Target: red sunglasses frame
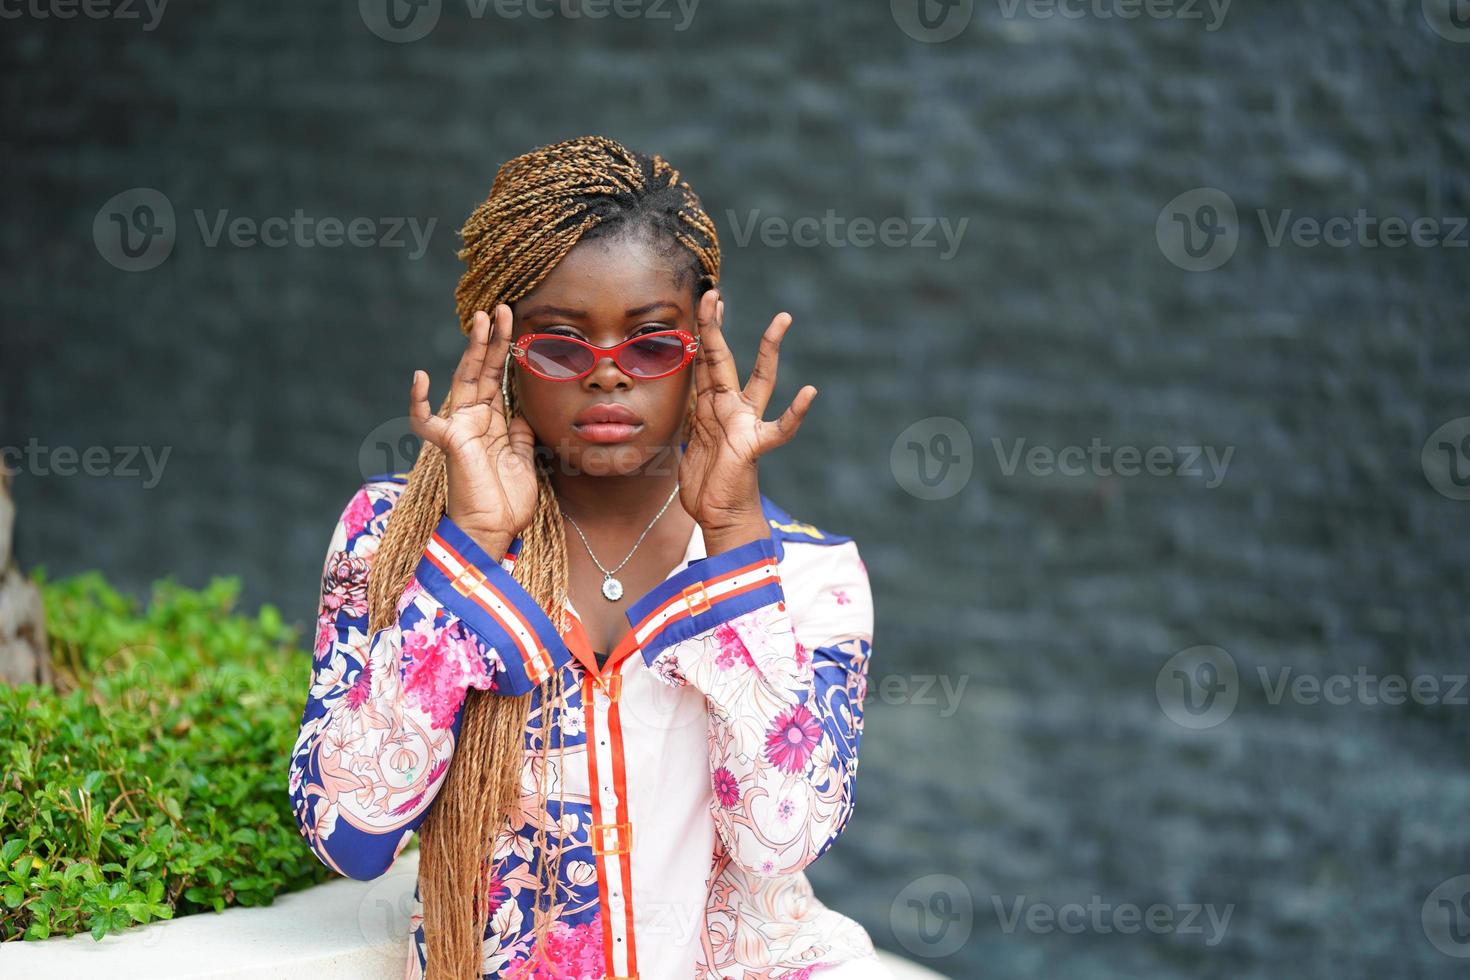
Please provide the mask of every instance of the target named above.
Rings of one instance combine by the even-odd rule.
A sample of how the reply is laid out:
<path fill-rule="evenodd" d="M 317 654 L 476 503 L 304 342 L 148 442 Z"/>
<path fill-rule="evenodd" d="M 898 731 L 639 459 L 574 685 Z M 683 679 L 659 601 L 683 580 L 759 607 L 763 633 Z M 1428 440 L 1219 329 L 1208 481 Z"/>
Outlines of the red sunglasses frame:
<path fill-rule="evenodd" d="M 536 333 L 524 335 L 513 342 L 509 355 L 534 376 L 548 381 L 575 381 L 585 377 L 597 368 L 603 357 L 612 357 L 621 371 L 630 377 L 640 380 L 653 380 L 674 374 L 686 367 L 699 349 L 700 339 L 681 329 L 670 329 L 649 332 L 633 336 L 611 347 L 599 347 L 579 338 L 564 334 Z M 542 338 L 553 339 L 580 345 L 594 352 L 593 364 L 585 371 L 572 377 L 551 377 L 539 371 L 530 364 L 528 350 L 531 344 Z M 677 335 L 683 344 L 683 356 L 678 365 L 668 371 L 655 375 L 642 375 L 631 372 L 621 363 L 620 354 L 631 345 L 651 337 L 670 335 Z"/>

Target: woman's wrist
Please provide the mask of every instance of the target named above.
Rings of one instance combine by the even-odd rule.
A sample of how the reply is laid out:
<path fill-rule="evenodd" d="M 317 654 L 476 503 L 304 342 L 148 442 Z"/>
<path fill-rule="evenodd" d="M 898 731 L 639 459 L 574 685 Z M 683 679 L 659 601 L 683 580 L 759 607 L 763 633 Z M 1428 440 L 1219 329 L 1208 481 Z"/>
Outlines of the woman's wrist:
<path fill-rule="evenodd" d="M 455 525 L 463 532 L 493 560 L 497 562 L 501 561 L 510 548 L 515 536 L 505 531 L 480 528 L 455 521 Z"/>
<path fill-rule="evenodd" d="M 702 528 L 706 555 L 711 556 L 725 552 L 756 540 L 771 536 L 766 517 L 762 514 L 752 515 L 730 524 L 723 524 L 718 528 Z"/>

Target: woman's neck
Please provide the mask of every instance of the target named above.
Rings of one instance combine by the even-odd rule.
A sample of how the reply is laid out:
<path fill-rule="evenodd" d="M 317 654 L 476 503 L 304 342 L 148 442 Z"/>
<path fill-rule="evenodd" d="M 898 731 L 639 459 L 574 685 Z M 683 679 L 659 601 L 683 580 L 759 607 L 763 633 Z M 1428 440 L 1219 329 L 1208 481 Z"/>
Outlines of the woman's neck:
<path fill-rule="evenodd" d="M 594 525 L 605 528 L 645 528 L 674 490 L 678 475 L 678 465 L 682 454 L 678 448 L 655 457 L 642 470 L 626 475 L 595 476 L 584 474 L 570 474 L 552 471 L 551 482 L 562 511 L 583 526 Z M 670 510 L 677 506 L 676 500 L 670 503 Z"/>

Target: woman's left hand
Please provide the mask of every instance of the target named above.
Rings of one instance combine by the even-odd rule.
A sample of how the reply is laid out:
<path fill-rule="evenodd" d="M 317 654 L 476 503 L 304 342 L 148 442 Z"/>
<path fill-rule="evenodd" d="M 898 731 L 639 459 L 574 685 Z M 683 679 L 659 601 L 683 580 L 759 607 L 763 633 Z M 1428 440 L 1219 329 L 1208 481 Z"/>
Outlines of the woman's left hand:
<path fill-rule="evenodd" d="M 716 289 L 702 295 L 697 316 L 702 344 L 694 360 L 697 406 L 688 444 L 679 466 L 680 502 L 700 525 L 707 538 L 758 530 L 769 534 L 760 500 L 756 464 L 759 457 L 794 437 L 818 391 L 813 385 L 804 385 L 784 413 L 772 423 L 762 419 L 775 385 L 780 342 L 793 319 L 786 312 L 778 313 L 765 331 L 749 380 L 742 389 L 734 360 L 722 334 L 723 301 Z"/>

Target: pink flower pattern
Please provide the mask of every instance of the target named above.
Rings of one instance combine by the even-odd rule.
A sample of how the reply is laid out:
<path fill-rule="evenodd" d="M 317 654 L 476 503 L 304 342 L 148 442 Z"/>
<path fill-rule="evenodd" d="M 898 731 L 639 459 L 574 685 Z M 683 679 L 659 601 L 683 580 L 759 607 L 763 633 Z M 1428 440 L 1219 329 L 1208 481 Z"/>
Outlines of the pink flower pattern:
<path fill-rule="evenodd" d="M 806 766 L 822 737 L 822 728 L 810 711 L 803 705 L 794 705 L 779 714 L 767 734 L 765 749 L 767 758 L 772 764 L 789 773 L 800 773 Z"/>
<path fill-rule="evenodd" d="M 550 927 L 544 941 L 544 946 L 534 958 L 524 957 L 512 960 L 503 974 L 505 980 L 601 980 L 605 976 L 602 926 L 600 917 L 587 922 L 571 926 L 563 922 L 555 922 Z"/>
<path fill-rule="evenodd" d="M 725 807 L 733 807 L 738 804 L 740 796 L 739 784 L 728 768 L 720 767 L 713 771 L 713 782 L 715 794 L 720 804 Z"/>

